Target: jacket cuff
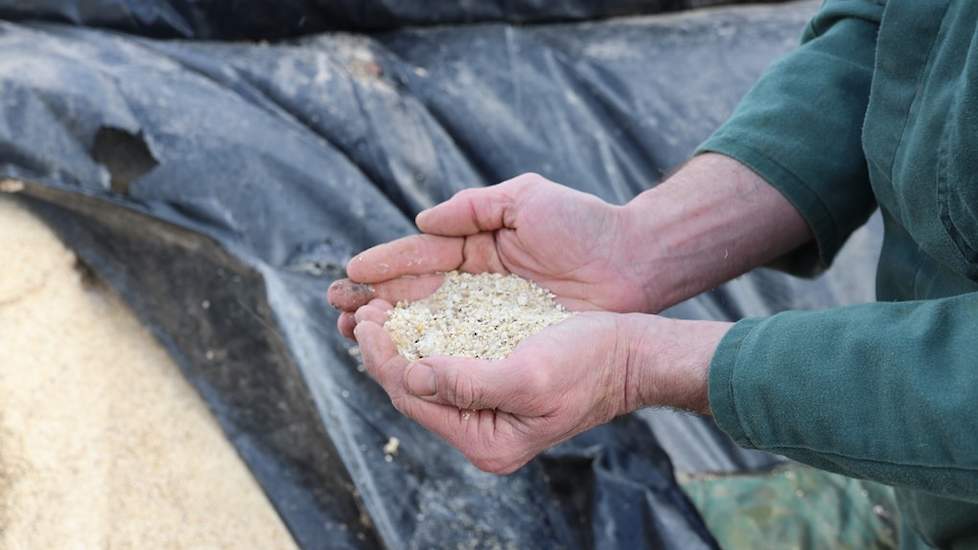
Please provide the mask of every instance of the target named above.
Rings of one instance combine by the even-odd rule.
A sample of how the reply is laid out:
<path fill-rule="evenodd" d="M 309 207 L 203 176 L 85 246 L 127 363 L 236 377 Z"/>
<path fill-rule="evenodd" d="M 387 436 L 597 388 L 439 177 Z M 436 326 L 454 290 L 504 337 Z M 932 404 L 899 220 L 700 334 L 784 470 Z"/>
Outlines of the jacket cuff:
<path fill-rule="evenodd" d="M 738 411 L 735 389 L 735 380 L 741 348 L 750 337 L 754 329 L 763 319 L 757 318 L 742 320 L 734 324 L 722 339 L 715 353 L 709 369 L 708 378 L 708 394 L 710 407 L 714 418 L 719 427 L 731 437 L 738 445 L 749 448 L 757 448 L 751 439 Z"/>

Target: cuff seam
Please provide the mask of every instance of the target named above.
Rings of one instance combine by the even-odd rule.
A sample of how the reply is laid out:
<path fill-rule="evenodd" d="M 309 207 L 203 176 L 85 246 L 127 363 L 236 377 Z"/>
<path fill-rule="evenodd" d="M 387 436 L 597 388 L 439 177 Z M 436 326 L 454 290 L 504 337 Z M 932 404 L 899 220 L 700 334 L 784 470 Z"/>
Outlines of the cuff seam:
<path fill-rule="evenodd" d="M 752 426 L 748 423 L 744 422 L 744 418 L 741 414 L 738 404 L 735 380 L 738 374 L 743 368 L 741 365 L 745 354 L 743 350 L 750 347 L 750 342 L 758 332 L 757 330 L 764 320 L 756 317 L 756 319 L 748 319 L 744 324 L 747 331 L 744 335 L 737 347 L 734 362 L 734 367 L 730 378 L 731 394 L 734 399 L 733 404 L 734 409 L 746 439 L 753 448 L 757 448 L 756 438 L 753 433 Z"/>
<path fill-rule="evenodd" d="M 710 406 L 717 425 L 737 442 L 752 447 L 756 447 L 738 408 L 734 381 L 740 362 L 742 349 L 746 341 L 753 333 L 761 319 L 744 319 L 734 324 L 718 345 L 709 371 L 710 391 Z"/>

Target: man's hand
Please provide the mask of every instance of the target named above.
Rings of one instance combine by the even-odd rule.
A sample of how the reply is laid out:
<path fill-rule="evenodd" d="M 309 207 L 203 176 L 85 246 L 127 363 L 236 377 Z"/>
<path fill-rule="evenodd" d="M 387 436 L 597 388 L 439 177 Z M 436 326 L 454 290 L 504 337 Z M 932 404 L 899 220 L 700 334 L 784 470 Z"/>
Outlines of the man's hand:
<path fill-rule="evenodd" d="M 712 353 L 729 324 L 675 321 L 650 315 L 627 315 L 593 312 L 580 313 L 525 340 L 506 359 L 494 361 L 449 357 L 433 357 L 410 363 L 399 354 L 383 327 L 391 304 L 377 299 L 356 311 L 354 332 L 363 352 L 366 369 L 386 390 L 396 408 L 457 447 L 477 468 L 494 473 L 511 473 L 545 450 L 587 429 L 646 405 L 667 405 L 706 412 L 706 372 Z"/>
<path fill-rule="evenodd" d="M 353 325 L 351 313 L 375 296 L 391 302 L 423 298 L 438 288 L 442 277 L 433 273 L 451 271 L 515 273 L 551 290 L 565 307 L 572 310 L 639 311 L 657 310 L 661 304 L 651 302 L 645 291 L 646 278 L 635 269 L 634 249 L 628 245 L 623 207 L 608 204 L 596 197 L 551 182 L 535 174 L 526 174 L 491 187 L 463 190 L 447 201 L 419 214 L 416 221 L 423 234 L 407 237 L 369 249 L 353 259 L 347 267 L 349 279 L 335 282 L 329 293 L 330 303 L 347 313 L 339 321 L 340 330 L 350 337 Z"/>
<path fill-rule="evenodd" d="M 418 216 L 417 223 L 423 234 L 380 245 L 358 255 L 346 266 L 349 278 L 335 282 L 329 289 L 329 302 L 342 311 L 338 321 L 340 332 L 359 341 L 368 370 L 385 388 L 397 408 L 452 443 L 483 470 L 511 472 L 544 449 L 615 416 L 644 406 L 657 405 L 708 413 L 707 371 L 717 346 L 730 323 L 670 320 L 652 315 L 592 312 L 657 312 L 792 251 L 813 238 L 804 220 L 781 194 L 744 165 L 720 155 L 704 154 L 692 160 L 669 180 L 620 207 L 528 174 L 489 188 L 467 190 Z M 509 357 L 495 362 L 453 358 L 429 358 L 411 365 L 398 354 L 382 326 L 391 302 L 418 300 L 434 292 L 441 285 L 443 271 L 516 273 L 550 289 L 569 310 L 585 311 L 522 342 Z"/>
<path fill-rule="evenodd" d="M 641 194 L 624 206 L 616 206 L 529 173 L 493 187 L 463 190 L 449 200 L 418 215 L 417 224 L 422 233 L 377 246 L 357 255 L 347 266 L 348 279 L 339 280 L 329 289 L 329 302 L 342 311 L 338 323 L 341 333 L 353 337 L 353 311 L 376 297 L 390 302 L 419 300 L 435 291 L 441 283 L 439 272 L 452 271 L 516 273 L 551 290 L 568 309 L 655 313 L 718 285 L 757 266 L 764 265 L 811 240 L 810 230 L 797 211 L 780 193 L 747 168 L 731 158 L 706 153 L 695 158 L 663 184 Z"/>

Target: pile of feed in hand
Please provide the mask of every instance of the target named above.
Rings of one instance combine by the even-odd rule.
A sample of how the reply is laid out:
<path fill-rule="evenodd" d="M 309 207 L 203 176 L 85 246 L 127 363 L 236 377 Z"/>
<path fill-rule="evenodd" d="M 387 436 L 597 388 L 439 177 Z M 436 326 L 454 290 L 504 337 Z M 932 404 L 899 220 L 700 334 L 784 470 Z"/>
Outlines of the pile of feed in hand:
<path fill-rule="evenodd" d="M 398 302 L 384 325 L 401 355 L 412 361 L 435 355 L 467 357 L 493 360 L 505 357 L 525 338 L 570 316 L 549 291 L 519 276 L 484 273 L 478 274 L 447 272 L 442 286 L 430 297 L 411 303 Z"/>

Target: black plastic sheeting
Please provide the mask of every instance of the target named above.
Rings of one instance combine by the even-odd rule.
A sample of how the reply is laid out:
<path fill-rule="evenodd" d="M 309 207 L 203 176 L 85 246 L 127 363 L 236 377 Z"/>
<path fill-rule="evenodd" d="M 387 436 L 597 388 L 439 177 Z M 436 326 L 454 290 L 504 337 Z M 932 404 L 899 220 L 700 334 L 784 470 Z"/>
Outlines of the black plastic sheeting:
<path fill-rule="evenodd" d="M 277 39 L 328 30 L 388 30 L 405 26 L 460 24 L 488 22 L 528 23 L 585 20 L 615 16 L 652 14 L 731 3 L 745 3 L 750 0 L 469 0 L 458 2 L 421 0 L 69 0 L 0 0 L 0 18 L 11 20 L 41 19 L 88 26 L 103 27 L 160 38 L 233 39 Z"/>
<path fill-rule="evenodd" d="M 682 470 L 734 470 L 768 466 L 775 458 L 737 450 L 707 419 L 663 411 L 644 411 L 582 434 L 508 477 L 480 473 L 446 444 L 394 411 L 384 393 L 361 372 L 325 301 L 325 290 L 354 252 L 412 232 L 413 214 L 465 187 L 490 184 L 529 170 L 620 204 L 655 183 L 716 128 L 771 59 L 793 47 L 815 3 L 728 8 L 686 14 L 522 27 L 494 24 L 407 30 L 375 35 L 327 34 L 275 45 L 155 40 L 101 30 L 45 23 L 0 23 L 0 175 L 28 182 L 21 195 L 49 221 L 80 257 L 121 294 L 171 354 L 205 400 L 300 544 L 307 548 L 527 548 L 712 548 L 716 544 L 675 481 L 666 448 Z M 723 319 L 871 299 L 879 230 L 875 221 L 856 235 L 828 277 L 810 283 L 763 270 L 669 310 L 672 316 Z M 381 449 L 391 435 L 402 441 L 398 455 L 388 462 Z"/>

